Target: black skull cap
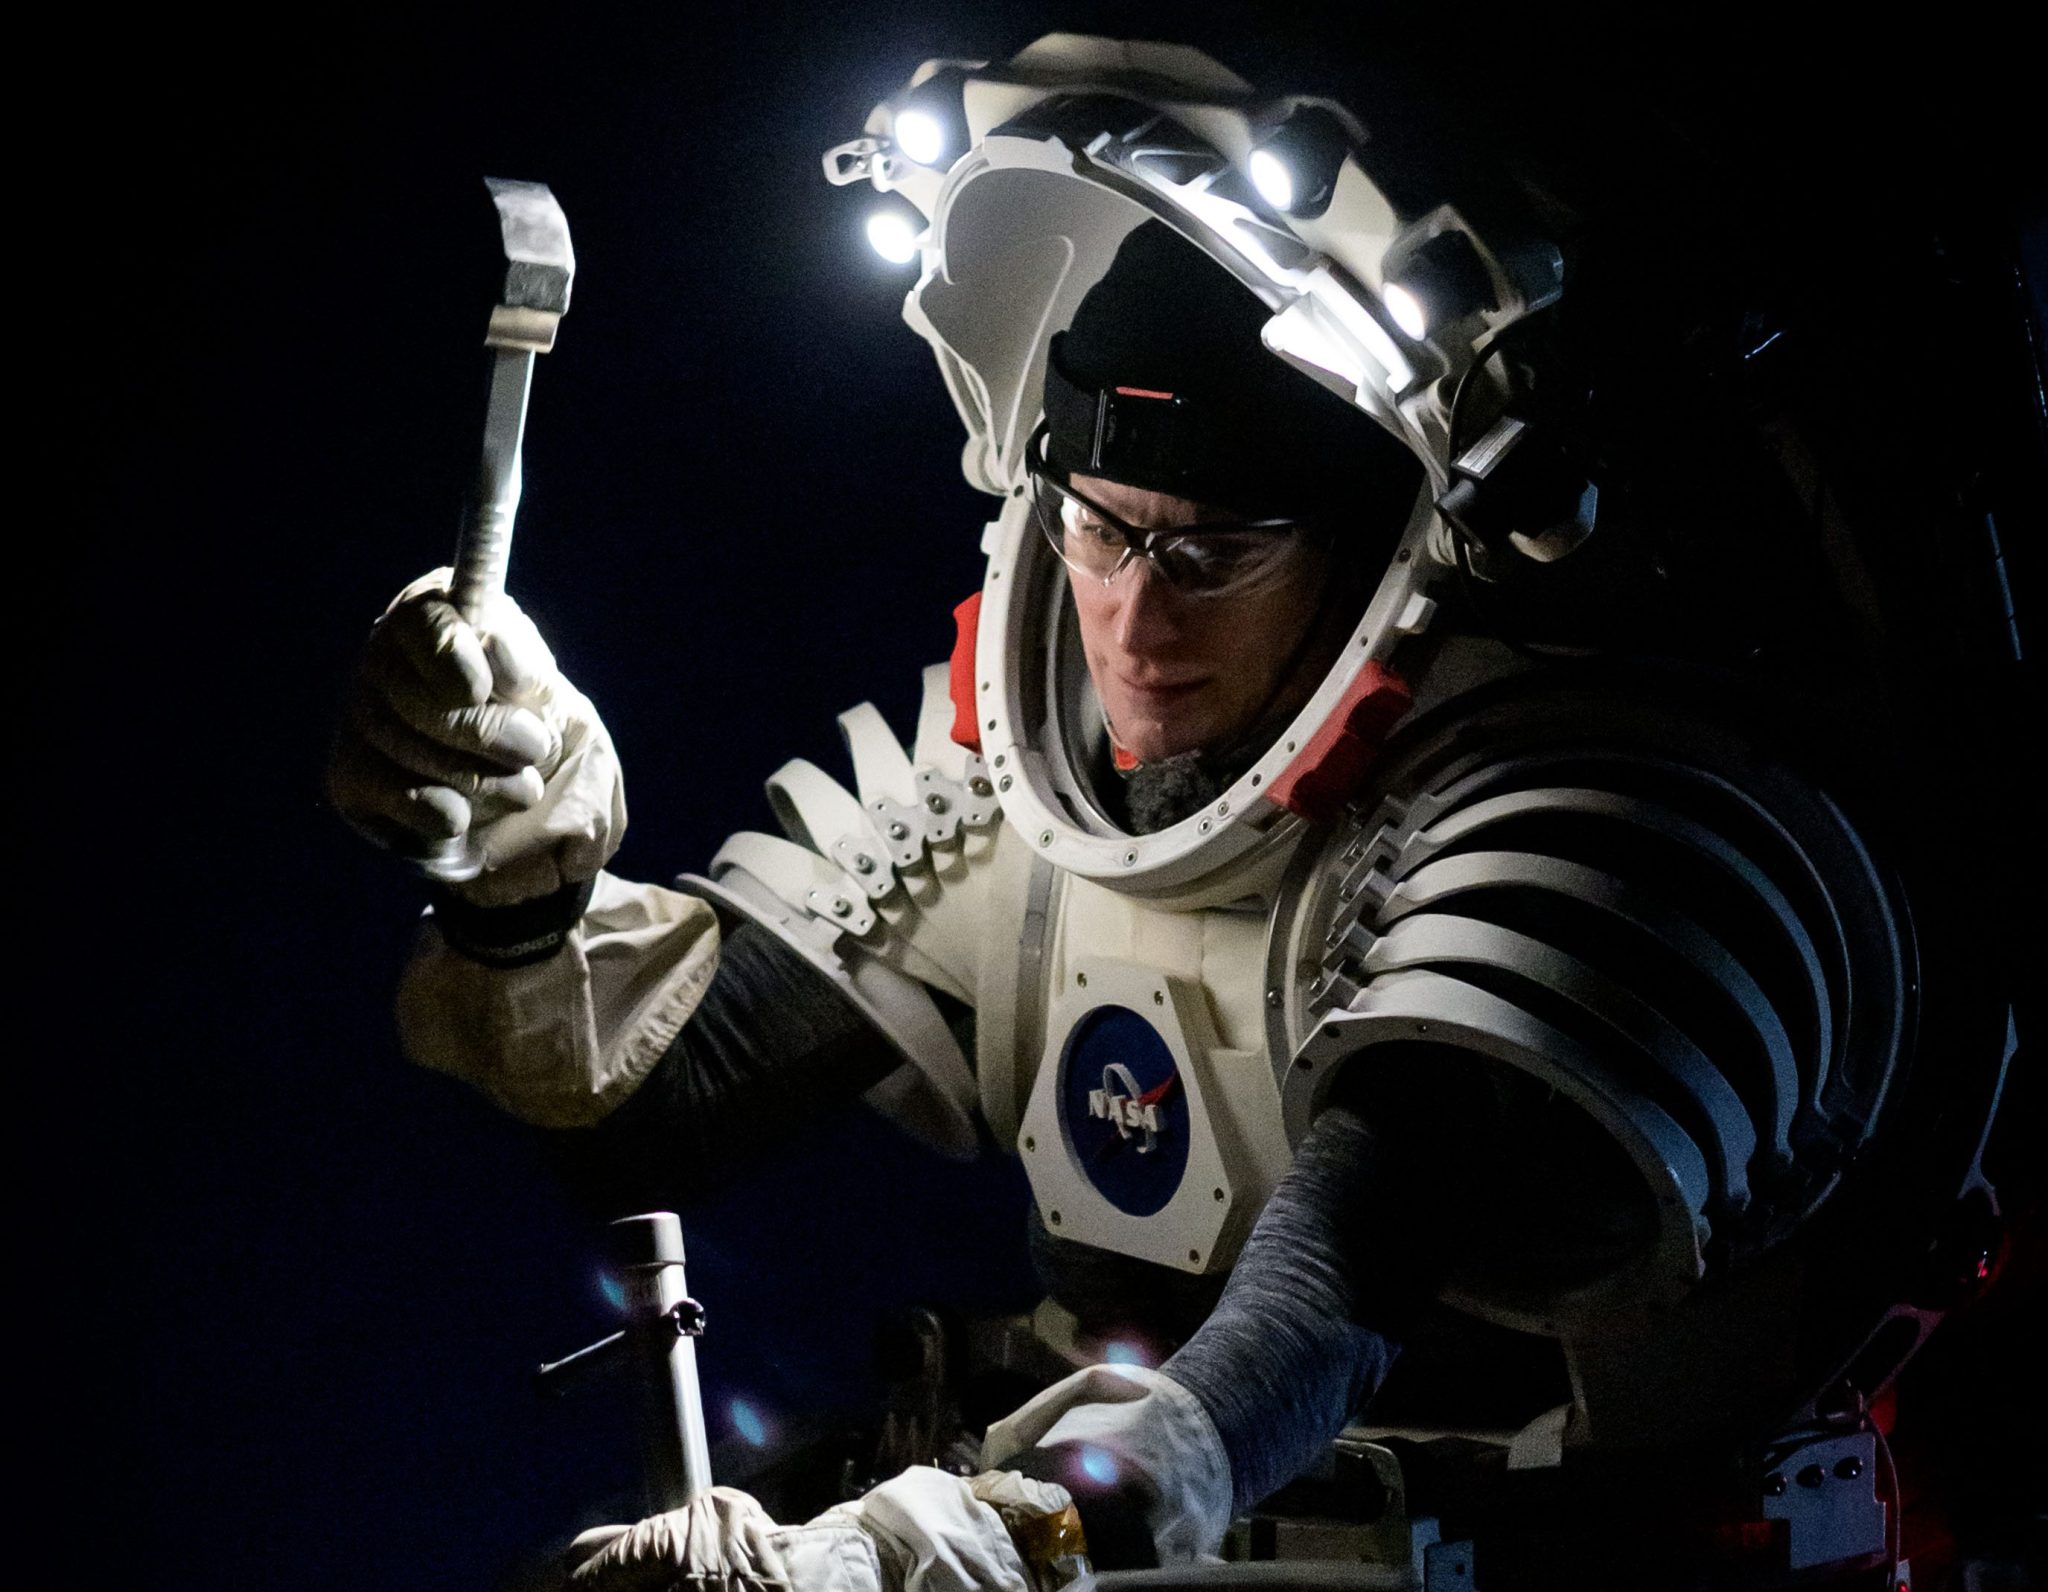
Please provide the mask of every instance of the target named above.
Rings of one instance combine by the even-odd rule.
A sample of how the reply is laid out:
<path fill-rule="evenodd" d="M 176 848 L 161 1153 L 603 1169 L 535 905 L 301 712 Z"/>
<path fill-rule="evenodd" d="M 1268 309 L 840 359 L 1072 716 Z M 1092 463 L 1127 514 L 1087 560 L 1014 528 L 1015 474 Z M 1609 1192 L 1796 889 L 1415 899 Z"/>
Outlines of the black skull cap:
<path fill-rule="evenodd" d="M 1152 218 L 1127 235 L 1106 275 L 1082 297 L 1069 327 L 1051 341 L 1046 373 L 1047 464 L 1060 476 L 1083 474 L 1182 496 L 1251 517 L 1293 516 L 1327 521 L 1334 529 L 1396 530 L 1413 502 L 1421 467 L 1404 446 L 1363 413 L 1266 349 L 1259 334 L 1272 313 L 1252 291 L 1164 222 Z"/>

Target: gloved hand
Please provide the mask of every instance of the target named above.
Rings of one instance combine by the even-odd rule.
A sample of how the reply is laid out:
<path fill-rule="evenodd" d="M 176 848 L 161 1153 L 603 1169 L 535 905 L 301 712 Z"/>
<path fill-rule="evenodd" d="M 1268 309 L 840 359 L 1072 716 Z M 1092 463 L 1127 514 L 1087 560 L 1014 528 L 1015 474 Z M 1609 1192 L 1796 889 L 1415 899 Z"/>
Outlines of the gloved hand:
<path fill-rule="evenodd" d="M 626 1527 L 606 1527 L 582 1534 L 571 1548 L 575 1592 L 824 1592 L 1052 1592 L 1068 1578 L 1063 1563 L 1082 1552 L 1077 1518 L 1065 1489 L 1007 1472 L 988 1472 L 968 1480 L 930 1467 L 916 1467 L 801 1526 L 777 1527 L 750 1496 L 718 1487 L 691 1505 Z"/>
<path fill-rule="evenodd" d="M 1067 1581 L 1085 1549 L 1078 1517 L 1066 1488 L 998 1469 L 967 1478 L 920 1465 L 878 1485 L 859 1499 L 825 1512 L 813 1526 L 841 1521 L 858 1527 L 873 1542 L 879 1564 L 882 1592 L 1053 1592 Z"/>
<path fill-rule="evenodd" d="M 582 1533 L 571 1546 L 569 1587 L 578 1592 L 798 1592 L 878 1592 L 872 1548 L 860 1532 L 848 1526 L 779 1528 L 751 1496 L 735 1489 L 716 1486 L 685 1508 L 647 1518 L 632 1526 L 606 1526 Z"/>
<path fill-rule="evenodd" d="M 444 568 L 415 581 L 400 593 L 370 633 L 349 691 L 328 774 L 329 795 L 346 821 L 376 844 L 418 861 L 432 856 L 449 841 L 464 838 L 484 870 L 455 888 L 478 906 L 499 906 L 542 897 L 594 877 L 622 838 L 626 818 L 619 766 L 609 737 L 590 702 L 563 677 L 533 624 L 509 597 L 500 598 L 479 627 L 468 625 L 447 600 L 450 571 Z"/>
<path fill-rule="evenodd" d="M 1088 1491 L 1098 1485 L 1134 1505 L 1157 1562 L 1166 1565 L 1216 1554 L 1231 1518 L 1234 1498 L 1231 1462 L 1216 1427 L 1198 1398 L 1162 1370 L 1123 1364 L 1086 1367 L 1048 1388 L 987 1429 L 981 1458 L 984 1465 L 1003 1466 L 1034 1452 L 1068 1453 L 1081 1459 L 1074 1485 Z"/>

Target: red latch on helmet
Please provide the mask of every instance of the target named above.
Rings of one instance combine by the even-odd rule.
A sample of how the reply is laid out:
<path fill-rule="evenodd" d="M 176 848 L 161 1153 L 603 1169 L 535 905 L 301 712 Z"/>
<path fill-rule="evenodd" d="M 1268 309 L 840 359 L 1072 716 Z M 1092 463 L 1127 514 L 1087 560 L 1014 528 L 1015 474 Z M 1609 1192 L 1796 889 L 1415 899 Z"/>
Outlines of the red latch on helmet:
<path fill-rule="evenodd" d="M 979 754 L 981 743 L 977 712 L 975 681 L 977 635 L 982 593 L 977 591 L 953 609 L 957 630 L 949 667 L 949 692 L 956 716 L 949 736 L 953 741 Z"/>
<path fill-rule="evenodd" d="M 1317 823 L 1335 818 L 1360 783 L 1391 728 L 1412 706 L 1412 692 L 1406 682 L 1377 662 L 1368 662 L 1353 682 L 1342 702 L 1268 789 L 1268 801 Z"/>

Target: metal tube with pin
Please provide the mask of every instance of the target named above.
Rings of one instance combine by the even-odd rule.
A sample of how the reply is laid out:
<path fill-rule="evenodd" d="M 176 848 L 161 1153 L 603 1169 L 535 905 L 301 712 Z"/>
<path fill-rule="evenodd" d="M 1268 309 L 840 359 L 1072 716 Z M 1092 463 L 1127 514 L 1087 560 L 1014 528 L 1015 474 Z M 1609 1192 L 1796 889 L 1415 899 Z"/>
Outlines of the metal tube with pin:
<path fill-rule="evenodd" d="M 635 1370 L 641 1381 L 649 1501 L 656 1513 L 681 1508 L 711 1487 L 711 1472 L 695 1355 L 695 1336 L 702 1329 L 703 1311 L 687 1293 L 681 1225 L 673 1213 L 658 1212 L 624 1218 L 610 1224 L 610 1260 L 625 1290 Z"/>

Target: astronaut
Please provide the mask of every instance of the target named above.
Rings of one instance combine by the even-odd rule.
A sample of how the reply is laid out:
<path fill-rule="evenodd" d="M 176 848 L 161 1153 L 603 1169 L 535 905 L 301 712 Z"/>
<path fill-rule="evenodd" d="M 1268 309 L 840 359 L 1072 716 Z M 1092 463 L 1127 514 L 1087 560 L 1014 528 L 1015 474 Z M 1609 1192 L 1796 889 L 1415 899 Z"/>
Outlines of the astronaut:
<path fill-rule="evenodd" d="M 941 1147 L 972 1148 L 975 1117 L 1025 1161 L 1049 1306 L 1035 1321 L 1081 1369 L 990 1430 L 978 1478 L 914 1470 L 806 1528 L 775 1528 L 735 1494 L 592 1541 L 583 1579 L 612 1587 L 692 1575 L 794 1585 L 1041 1584 L 1071 1507 L 1098 1563 L 1139 1564 L 1213 1554 L 1231 1518 L 1311 1465 L 1379 1385 L 1428 1300 L 1564 1345 L 1571 1396 L 1514 1438 L 1512 1468 L 1553 1472 L 1655 1444 L 1722 1441 L 1847 1478 L 1824 1531 L 1804 1521 L 1806 1564 L 1885 1552 L 1870 1405 L 1943 1310 L 1872 1294 L 1838 1317 L 1807 1304 L 1868 1255 L 1886 1202 L 1845 1172 L 1900 1115 L 1916 1000 L 1907 907 L 1896 877 L 1796 752 L 1810 721 L 1760 708 L 1765 692 L 1675 643 L 1649 664 L 1598 628 L 1531 645 L 1556 614 L 1675 603 L 1621 492 L 1533 400 L 1520 338 L 1563 291 L 1561 253 L 1511 217 L 1483 231 L 1455 204 L 1399 208 L 1371 175 L 1358 122 L 1329 101 L 1267 100 L 1194 51 L 1053 36 L 1000 66 L 933 62 L 826 165 L 916 211 L 906 320 L 931 343 L 968 432 L 967 476 L 1003 502 L 951 664 L 934 666 L 908 750 L 866 705 L 842 714 L 853 783 L 797 760 L 768 781 L 785 837 L 741 833 L 672 890 L 604 873 L 625 819 L 617 763 L 600 721 L 511 604 L 472 632 L 424 579 L 399 596 L 367 647 L 330 779 L 337 806 L 370 838 L 413 854 L 467 832 L 483 871 L 440 886 L 399 999 L 408 1052 L 547 1129 L 619 1204 L 668 1160 L 714 1157 L 799 1109 L 858 1093 Z M 1968 1032 L 1973 1103 L 1912 1150 L 1916 1190 L 1995 1215 L 1981 1154 L 2007 1047 L 2000 1013 L 1967 987 L 1941 996 Z M 1158 1369 L 1085 1367 L 1109 1327 L 1138 1322 L 1177 1351 Z"/>

